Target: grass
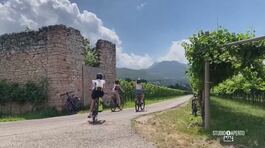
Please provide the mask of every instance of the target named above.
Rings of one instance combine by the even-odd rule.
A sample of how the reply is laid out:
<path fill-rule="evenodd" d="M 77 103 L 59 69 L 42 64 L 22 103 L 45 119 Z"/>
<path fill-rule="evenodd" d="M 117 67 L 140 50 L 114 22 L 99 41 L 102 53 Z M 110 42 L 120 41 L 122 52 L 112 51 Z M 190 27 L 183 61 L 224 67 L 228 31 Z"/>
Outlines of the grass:
<path fill-rule="evenodd" d="M 247 134 L 244 136 L 238 136 L 234 137 L 234 142 L 228 144 L 238 147 L 265 147 L 265 108 L 257 105 L 249 104 L 242 102 L 214 97 L 211 97 L 211 118 L 210 122 L 211 128 L 206 131 L 201 128 L 201 117 L 199 116 L 195 117 L 191 115 L 191 103 L 185 106 L 172 110 L 165 112 L 154 114 L 153 117 L 144 122 L 140 122 L 136 120 L 134 124 L 137 132 L 144 135 L 150 140 L 156 143 L 157 147 L 177 147 L 175 146 L 184 147 L 221 147 L 229 145 L 222 142 L 222 137 L 216 137 L 212 135 L 212 130 L 244 130 Z"/>
<path fill-rule="evenodd" d="M 235 137 L 235 141 L 234 144 L 239 146 L 240 145 L 248 147 L 265 147 L 265 107 L 261 107 L 260 105 L 255 105 L 244 102 L 241 102 L 213 97 L 211 101 L 211 114 L 212 112 L 211 117 L 212 119 L 210 124 L 211 126 L 211 130 L 243 130 L 247 133 L 246 134 L 245 136 Z"/>
<path fill-rule="evenodd" d="M 34 112 L 24 114 L 20 115 L 4 115 L 6 114 L 0 115 L 0 122 L 9 122 L 25 120 L 35 119 L 39 119 L 52 117 L 65 115 L 66 114 L 62 112 L 58 112 L 55 108 L 44 108 L 46 109 L 41 109 Z"/>
<path fill-rule="evenodd" d="M 152 99 L 147 98 L 145 101 L 145 105 L 153 104 L 156 103 L 167 100 L 173 99 L 177 97 L 180 97 L 178 96 L 171 97 L 173 96 L 169 97 L 165 97 Z M 135 106 L 135 102 L 133 101 L 129 101 L 125 103 L 124 108 L 133 108 Z"/>
<path fill-rule="evenodd" d="M 52 117 L 66 115 L 66 113 L 56 111 L 56 109 L 52 108 L 45 108 L 47 109 L 42 109 L 35 112 L 23 114 L 21 115 L 1 115 L 0 113 L 0 122 L 9 122 L 25 120 L 35 119 L 39 119 Z M 154 99 L 151 100 L 147 99 L 146 101 L 146 105 L 155 103 L 170 99 L 177 98 L 175 97 L 166 97 L 162 98 Z M 125 104 L 124 108 L 130 108 L 134 107 L 134 102 L 132 101 L 130 101 Z M 87 108 L 83 108 L 82 110 L 77 113 L 83 114 L 84 113 L 88 113 L 88 109 Z M 110 110 L 108 109 L 103 109 L 106 110 Z"/>

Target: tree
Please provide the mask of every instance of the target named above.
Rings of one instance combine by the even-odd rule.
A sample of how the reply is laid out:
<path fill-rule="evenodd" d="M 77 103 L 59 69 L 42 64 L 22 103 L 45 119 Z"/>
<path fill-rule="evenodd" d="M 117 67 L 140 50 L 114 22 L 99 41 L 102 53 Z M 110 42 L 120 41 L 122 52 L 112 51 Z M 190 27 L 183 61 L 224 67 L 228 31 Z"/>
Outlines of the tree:
<path fill-rule="evenodd" d="M 98 67 L 100 63 L 99 62 L 99 56 L 98 52 L 96 48 L 91 48 L 88 41 L 86 39 L 84 43 L 85 45 L 85 64 L 93 67 Z"/>

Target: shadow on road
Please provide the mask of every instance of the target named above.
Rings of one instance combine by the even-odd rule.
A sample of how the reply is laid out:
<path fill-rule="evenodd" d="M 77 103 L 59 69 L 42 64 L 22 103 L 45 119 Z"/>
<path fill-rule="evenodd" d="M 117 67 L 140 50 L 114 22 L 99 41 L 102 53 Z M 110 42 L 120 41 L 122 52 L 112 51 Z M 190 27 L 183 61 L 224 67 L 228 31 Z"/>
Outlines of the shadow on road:
<path fill-rule="evenodd" d="M 95 122 L 91 121 L 87 121 L 90 123 L 88 124 L 96 125 L 100 125 L 106 122 L 105 120 L 99 120 Z"/>

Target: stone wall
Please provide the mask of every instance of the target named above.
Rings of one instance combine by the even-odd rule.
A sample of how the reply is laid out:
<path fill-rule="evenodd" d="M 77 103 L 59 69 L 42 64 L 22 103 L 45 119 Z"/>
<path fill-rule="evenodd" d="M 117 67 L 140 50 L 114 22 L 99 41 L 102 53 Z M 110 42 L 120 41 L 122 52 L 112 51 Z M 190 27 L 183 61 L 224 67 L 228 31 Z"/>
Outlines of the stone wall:
<path fill-rule="evenodd" d="M 35 81 L 39 81 L 39 80 L 47 77 L 47 55 L 48 53 L 46 49 L 47 41 L 47 32 L 45 29 L 41 29 L 37 32 L 33 31 L 20 33 L 8 34 L 2 35 L 0 38 L 0 79 L 5 79 L 13 82 L 24 83 L 30 80 Z"/>
<path fill-rule="evenodd" d="M 84 63 L 84 57 L 83 55 L 84 51 L 83 38 L 79 31 L 72 28 L 67 28 L 64 26 L 54 26 L 49 29 L 47 46 L 48 56 L 47 74 L 48 82 L 48 104 L 51 106 L 56 106 L 60 111 L 63 106 L 65 101 L 65 97 L 60 97 L 60 94 L 64 93 L 68 91 L 74 91 L 78 96 L 82 96 L 82 66 Z"/>
<path fill-rule="evenodd" d="M 65 98 L 60 97 L 60 94 L 64 93 L 67 91 L 74 91 L 77 95 L 81 97 L 85 105 L 89 103 L 91 85 L 89 82 L 95 77 L 96 73 L 100 72 L 104 73 L 107 81 L 106 90 L 110 91 L 113 84 L 116 78 L 116 62 L 115 45 L 107 41 L 101 40 L 97 42 L 96 47 L 100 54 L 100 66 L 96 68 L 85 66 L 84 59 L 84 39 L 78 30 L 62 25 L 56 25 L 52 26 L 44 27 L 36 31 L 25 32 L 19 33 L 7 34 L 0 36 L 0 80 L 5 79 L 12 82 L 25 83 L 28 81 L 33 81 L 38 82 L 46 78 L 48 82 L 48 106 L 54 106 L 59 110 L 63 109 Z"/>

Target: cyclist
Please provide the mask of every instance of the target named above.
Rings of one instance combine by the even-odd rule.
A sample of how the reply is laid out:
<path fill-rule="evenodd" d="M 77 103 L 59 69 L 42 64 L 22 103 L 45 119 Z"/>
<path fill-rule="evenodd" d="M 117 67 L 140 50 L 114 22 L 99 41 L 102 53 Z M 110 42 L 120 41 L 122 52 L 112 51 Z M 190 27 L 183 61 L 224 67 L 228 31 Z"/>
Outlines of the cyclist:
<path fill-rule="evenodd" d="M 118 80 L 115 81 L 115 82 L 112 90 L 114 94 L 115 99 L 116 97 L 117 103 L 119 108 L 122 109 L 120 108 L 121 102 L 121 93 L 124 92 L 120 85 L 120 81 Z"/>
<path fill-rule="evenodd" d="M 139 96 L 141 100 L 141 103 L 143 103 L 144 95 L 144 88 L 141 82 L 141 80 L 139 77 L 137 81 L 136 80 L 135 90 L 136 96 L 136 100 Z"/>
<path fill-rule="evenodd" d="M 90 108 L 88 118 L 91 118 L 92 113 L 94 106 L 94 101 L 100 97 L 103 97 L 104 96 L 104 92 L 103 89 L 105 84 L 105 80 L 103 80 L 103 75 L 102 73 L 98 73 L 96 76 L 96 80 L 92 80 L 92 93 L 91 95 L 92 101 L 90 105 Z"/>

